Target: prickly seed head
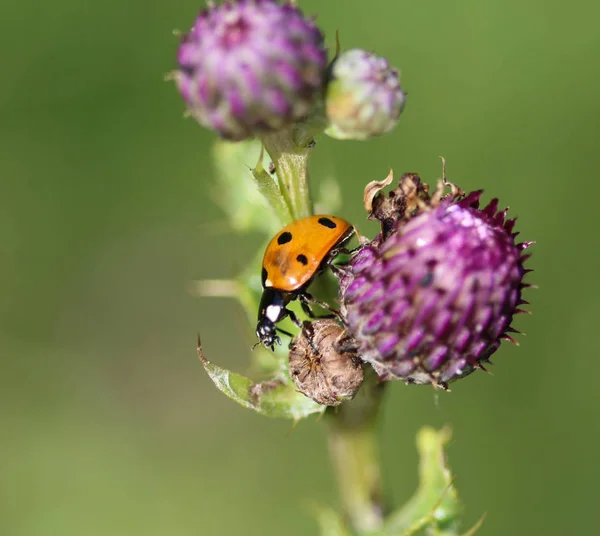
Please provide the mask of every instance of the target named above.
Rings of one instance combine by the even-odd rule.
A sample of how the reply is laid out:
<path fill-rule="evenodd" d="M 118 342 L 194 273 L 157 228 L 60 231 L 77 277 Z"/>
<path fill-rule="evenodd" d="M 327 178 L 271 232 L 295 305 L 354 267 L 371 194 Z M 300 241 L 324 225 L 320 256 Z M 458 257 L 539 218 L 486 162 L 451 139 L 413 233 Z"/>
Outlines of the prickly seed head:
<path fill-rule="evenodd" d="M 390 66 L 387 60 L 360 49 L 355 49 L 344 52 L 335 59 L 331 67 L 331 73 L 326 92 L 326 110 L 329 126 L 326 133 L 332 137 L 339 139 L 363 139 L 388 133 L 396 124 L 405 105 L 405 95 L 400 84 L 399 72 Z"/>
<path fill-rule="evenodd" d="M 200 124 L 216 131 L 226 139 L 241 140 L 252 136 L 258 132 L 278 130 L 307 116 L 321 92 L 326 62 L 326 51 L 323 46 L 323 37 L 316 25 L 291 3 L 280 4 L 277 0 L 235 0 L 216 6 L 211 4 L 199 14 L 191 31 L 183 38 L 178 55 L 179 68 L 174 77 L 190 113 Z"/>
<path fill-rule="evenodd" d="M 464 196 L 457 189 L 445 196 L 438 190 L 432 197 L 415 174 L 403 176 L 399 187 L 387 198 L 375 198 L 372 203 L 386 219 L 382 219 L 382 233 L 355 255 L 340 278 L 340 300 L 349 331 L 360 346 L 359 355 L 373 366 L 382 379 L 402 379 L 410 383 L 429 383 L 445 388 L 449 382 L 465 376 L 483 365 L 498 348 L 502 339 L 510 339 L 511 322 L 521 302 L 526 255 L 521 254 L 531 243 L 515 243 L 514 220 L 505 220 L 506 210 L 498 211 L 498 202 L 495 198 L 483 209 L 478 208 L 481 190 Z M 395 225 L 390 224 L 392 205 L 397 207 Z"/>
<path fill-rule="evenodd" d="M 334 319 L 318 319 L 311 322 L 304 322 L 302 332 L 291 342 L 289 357 L 289 374 L 300 392 L 320 404 L 331 406 L 337 406 L 345 400 L 351 399 L 357 392 L 364 378 L 363 370 L 355 350 L 348 347 L 344 331 Z"/>

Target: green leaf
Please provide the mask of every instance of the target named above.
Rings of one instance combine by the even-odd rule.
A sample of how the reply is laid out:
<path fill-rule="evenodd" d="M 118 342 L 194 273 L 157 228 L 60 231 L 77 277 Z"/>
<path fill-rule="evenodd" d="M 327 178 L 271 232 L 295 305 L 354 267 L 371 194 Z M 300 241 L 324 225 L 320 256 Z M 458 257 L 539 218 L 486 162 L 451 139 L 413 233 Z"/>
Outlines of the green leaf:
<path fill-rule="evenodd" d="M 423 427 L 417 435 L 417 445 L 420 459 L 419 476 L 419 487 L 411 499 L 402 507 L 387 518 L 383 532 L 384 534 L 410 536 L 427 527 L 430 534 L 438 536 L 450 536 L 459 534 L 458 529 L 459 519 L 462 509 L 454 483 L 454 479 L 446 464 L 445 450 L 451 437 L 451 430 L 447 427 L 439 431 L 429 427 Z"/>
<path fill-rule="evenodd" d="M 317 198 L 315 205 L 315 212 L 318 214 L 337 214 L 342 207 L 342 200 L 341 189 L 338 181 L 332 176 L 324 176 L 318 185 Z"/>
<path fill-rule="evenodd" d="M 203 297 L 215 297 L 236 299 L 242 307 L 247 318 L 249 328 L 248 331 L 249 341 L 256 342 L 254 331 L 256 324 L 258 308 L 263 289 L 260 277 L 260 268 L 262 261 L 264 246 L 251 261 L 247 263 L 245 269 L 234 279 L 211 279 L 192 281 L 189 286 L 189 290 L 192 295 Z M 275 347 L 275 352 L 266 349 L 262 346 L 258 347 L 252 354 L 252 371 L 258 376 L 272 376 L 279 377 L 283 375 L 287 379 L 287 365 L 288 351 L 285 345 Z M 292 331 L 297 330 L 295 326 L 286 324 L 287 319 L 281 324 Z M 297 311 L 298 316 L 302 317 L 303 313 Z M 287 337 L 282 336 L 285 342 Z M 295 304 L 290 307 L 295 309 Z"/>
<path fill-rule="evenodd" d="M 308 180 L 308 159 L 312 150 L 312 145 L 305 140 L 300 143 L 294 139 L 293 129 L 285 129 L 272 133 L 263 133 L 260 138 L 275 167 L 275 172 L 280 190 L 290 211 L 291 217 L 286 223 L 313 214 L 313 209 Z"/>
<path fill-rule="evenodd" d="M 321 536 L 351 536 L 351 533 L 347 530 L 343 519 L 336 511 L 331 508 L 319 505 L 315 505 L 311 510 L 312 510 L 319 526 Z"/>
<path fill-rule="evenodd" d="M 206 371 L 216 387 L 235 402 L 260 414 L 270 417 L 290 419 L 296 421 L 307 417 L 312 414 L 325 412 L 326 407 L 318 404 L 298 392 L 292 382 L 283 375 L 267 381 L 256 383 L 245 377 L 211 363 L 204 355 L 199 338 L 198 343 L 198 355 Z"/>
<path fill-rule="evenodd" d="M 257 163 L 254 169 L 252 169 L 252 174 L 255 180 L 259 190 L 267 202 L 275 212 L 279 219 L 280 227 L 284 226 L 288 223 L 293 220 L 291 211 L 276 179 L 264 169 L 263 165 L 264 151 L 264 147 L 261 147 L 260 155 Z"/>
<path fill-rule="evenodd" d="M 262 169 L 262 147 L 259 141 L 255 140 L 234 143 L 218 139 L 213 146 L 213 159 L 216 172 L 216 183 L 212 191 L 212 196 L 217 204 L 223 209 L 233 230 L 243 232 L 258 230 L 270 236 L 282 226 L 282 222 L 287 223 L 290 219 L 285 203 L 274 178 Z M 260 157 L 259 163 L 254 170 L 250 166 L 255 164 Z M 284 214 L 279 213 L 283 210 Z"/>

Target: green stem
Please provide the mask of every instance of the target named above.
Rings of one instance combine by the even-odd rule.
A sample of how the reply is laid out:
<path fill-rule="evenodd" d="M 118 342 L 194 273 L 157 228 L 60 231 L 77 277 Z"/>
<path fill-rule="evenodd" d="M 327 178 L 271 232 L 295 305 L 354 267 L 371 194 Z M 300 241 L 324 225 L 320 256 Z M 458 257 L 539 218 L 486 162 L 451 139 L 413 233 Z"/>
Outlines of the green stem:
<path fill-rule="evenodd" d="M 281 183 L 276 183 L 268 172 L 264 169 L 263 164 L 264 146 L 263 146 L 256 166 L 252 171 L 253 176 L 260 191 L 268 203 L 275 212 L 280 221 L 281 228 L 294 219 L 292 215 L 289 200 L 281 195 Z"/>
<path fill-rule="evenodd" d="M 330 410 L 327 415 L 329 450 L 338 484 L 343 511 L 353 528 L 359 532 L 374 531 L 382 527 L 384 519 L 384 508 L 381 484 L 381 473 L 378 448 L 376 423 L 383 391 L 383 384 L 377 382 L 375 373 L 368 373 L 356 399 L 342 404 L 339 408 Z"/>
<path fill-rule="evenodd" d="M 381 475 L 376 428 L 376 421 L 379 411 L 383 387 L 378 381 L 375 373 L 370 368 L 366 374 L 366 378 L 356 398 L 327 413 L 329 447 L 334 470 L 338 483 L 343 510 L 353 528 L 360 532 L 374 531 L 383 526 L 384 512 L 381 487 Z M 313 135 L 323 129 L 324 123 L 319 113 L 309 120 L 284 131 L 260 135 L 260 139 L 274 164 L 280 191 L 293 219 L 301 218 L 313 214 L 313 206 L 310 194 L 307 165 L 313 145 Z"/>
<path fill-rule="evenodd" d="M 311 215 L 313 211 L 312 201 L 310 195 L 307 168 L 307 164 L 313 144 L 303 138 L 299 140 L 292 128 L 284 131 L 260 135 L 260 139 L 275 166 L 275 171 L 278 178 L 281 193 L 289 209 L 294 220 Z"/>

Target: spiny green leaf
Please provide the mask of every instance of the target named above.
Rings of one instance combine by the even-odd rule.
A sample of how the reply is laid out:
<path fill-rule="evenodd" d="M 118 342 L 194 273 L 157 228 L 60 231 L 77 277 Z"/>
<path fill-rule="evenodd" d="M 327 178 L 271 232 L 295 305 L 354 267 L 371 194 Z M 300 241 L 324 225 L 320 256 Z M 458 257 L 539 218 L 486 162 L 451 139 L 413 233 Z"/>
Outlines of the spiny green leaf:
<path fill-rule="evenodd" d="M 458 530 L 459 518 L 462 509 L 454 483 L 454 478 L 446 465 L 445 450 L 451 436 L 451 430 L 447 428 L 437 431 L 429 427 L 424 427 L 419 432 L 417 438 L 417 445 L 420 459 L 419 478 L 419 487 L 411 499 L 401 508 L 389 516 L 386 522 L 383 533 L 393 535 L 411 536 L 427 526 L 430 533 L 437 536 L 450 536 L 459 534 Z"/>
<path fill-rule="evenodd" d="M 278 210 L 288 210 L 280 207 L 284 200 L 275 181 L 265 170 L 261 175 L 262 161 L 260 164 L 258 173 L 261 179 L 257 179 L 251 167 L 262 153 L 261 143 L 255 140 L 234 143 L 221 140 L 216 140 L 213 150 L 213 159 L 216 172 L 216 183 L 212 191 L 212 196 L 217 204 L 223 209 L 227 216 L 228 221 L 234 231 L 243 232 L 258 230 L 270 236 L 281 227 L 281 221 L 290 221 L 280 219 L 288 217 L 287 213 L 280 215 Z M 267 186 L 270 182 L 273 187 L 270 191 Z"/>
<path fill-rule="evenodd" d="M 351 535 L 346 528 L 345 524 L 341 516 L 334 509 L 320 505 L 316 505 L 311 508 L 319 526 L 321 536 L 351 536 Z"/>
<path fill-rule="evenodd" d="M 259 383 L 254 383 L 252 380 L 211 363 L 204 355 L 198 338 L 198 355 L 209 376 L 218 389 L 237 403 L 258 413 L 270 417 L 290 419 L 296 421 L 316 413 L 323 413 L 326 408 L 313 401 L 296 391 L 295 386 L 283 376 Z"/>
<path fill-rule="evenodd" d="M 288 205 L 275 178 L 264 169 L 263 165 L 264 151 L 264 147 L 261 147 L 260 155 L 257 164 L 252 170 L 252 174 L 255 180 L 259 190 L 267 202 L 275 212 L 279 219 L 280 227 L 284 226 L 288 223 L 293 220 L 292 214 Z"/>
<path fill-rule="evenodd" d="M 194 295 L 204 297 L 215 297 L 232 298 L 238 301 L 245 312 L 248 322 L 248 335 L 254 339 L 254 328 L 256 324 L 258 307 L 263 289 L 260 278 L 260 269 L 264 247 L 246 265 L 245 270 L 234 279 L 213 279 L 193 281 L 190 285 L 190 292 Z M 275 346 L 275 353 L 260 346 L 252 354 L 252 366 L 257 375 L 264 376 L 272 376 L 288 378 L 287 373 L 287 358 L 288 354 L 286 346 Z M 291 330 L 298 329 L 292 325 Z"/>
<path fill-rule="evenodd" d="M 340 186 L 338 181 L 333 176 L 325 176 L 318 184 L 317 199 L 315 203 L 315 212 L 318 214 L 337 214 L 342 206 L 342 199 Z"/>

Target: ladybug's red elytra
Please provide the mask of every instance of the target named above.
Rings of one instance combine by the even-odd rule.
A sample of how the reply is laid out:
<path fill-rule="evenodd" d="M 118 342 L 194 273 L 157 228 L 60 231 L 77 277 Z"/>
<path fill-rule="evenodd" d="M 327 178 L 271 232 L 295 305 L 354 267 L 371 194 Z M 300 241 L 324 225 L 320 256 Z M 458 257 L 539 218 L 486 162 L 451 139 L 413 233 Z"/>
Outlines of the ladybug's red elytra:
<path fill-rule="evenodd" d="M 315 276 L 323 271 L 341 250 L 344 243 L 351 238 L 355 231 L 354 227 L 348 222 L 338 217 L 327 215 L 315 215 L 294 221 L 279 231 L 267 246 L 262 265 L 262 284 L 264 289 L 259 308 L 256 332 L 259 342 L 273 350 L 275 343 L 280 344 L 280 340 L 276 333 L 276 324 L 288 316 L 297 326 L 302 325 L 294 313 L 286 308 L 287 304 L 294 299 L 300 299 L 303 310 L 310 316 L 314 316 L 308 303 L 316 302 L 306 290 Z"/>

